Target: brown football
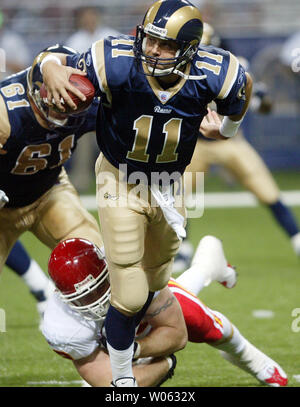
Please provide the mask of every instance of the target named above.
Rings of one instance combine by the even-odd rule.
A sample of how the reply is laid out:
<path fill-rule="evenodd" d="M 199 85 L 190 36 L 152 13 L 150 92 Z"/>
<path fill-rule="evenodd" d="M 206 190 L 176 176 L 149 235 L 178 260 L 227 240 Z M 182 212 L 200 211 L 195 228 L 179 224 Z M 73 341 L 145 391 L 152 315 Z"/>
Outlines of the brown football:
<path fill-rule="evenodd" d="M 78 97 L 69 91 L 68 92 L 69 95 L 78 108 L 74 111 L 68 104 L 64 104 L 65 109 L 65 113 L 78 113 L 83 111 L 89 107 L 93 100 L 95 93 L 95 89 L 93 85 L 87 77 L 75 74 L 72 74 L 69 79 L 73 86 L 80 90 L 86 97 L 85 101 L 80 100 Z M 46 104 L 47 102 L 47 92 L 43 83 L 40 89 L 40 95 Z"/>

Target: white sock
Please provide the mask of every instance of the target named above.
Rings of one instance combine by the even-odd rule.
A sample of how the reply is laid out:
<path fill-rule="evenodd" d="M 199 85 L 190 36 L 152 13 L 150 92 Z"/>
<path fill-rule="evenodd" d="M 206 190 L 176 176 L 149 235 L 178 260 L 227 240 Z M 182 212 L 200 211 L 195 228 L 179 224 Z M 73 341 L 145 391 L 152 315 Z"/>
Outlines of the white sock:
<path fill-rule="evenodd" d="M 33 258 L 27 271 L 21 276 L 28 287 L 29 287 L 30 291 L 34 291 L 47 290 L 48 284 L 49 284 L 49 280 L 48 278 L 41 268 Z"/>
<path fill-rule="evenodd" d="M 198 264 L 191 267 L 179 276 L 176 280 L 179 284 L 183 285 L 183 287 L 197 296 L 199 292 L 203 289 L 206 277 L 204 274 L 199 272 L 199 266 Z"/>
<path fill-rule="evenodd" d="M 224 331 L 223 332 L 223 338 L 224 342 L 216 345 L 211 344 L 220 350 L 222 350 L 232 355 L 236 355 L 241 353 L 244 348 L 246 344 L 246 339 L 242 336 L 237 328 L 229 321 L 227 317 L 217 311 L 212 311 L 222 322 Z"/>
<path fill-rule="evenodd" d="M 230 324 L 232 328 L 232 332 L 231 336 L 227 336 L 227 342 L 225 334 L 224 337 L 225 341 L 216 345 L 210 344 L 220 351 L 224 359 L 235 365 L 254 376 L 260 381 L 264 382 L 270 372 L 265 369 L 274 369 L 275 366 L 279 370 L 281 370 L 280 366 L 252 344 L 243 336 L 235 326 Z M 227 318 L 218 313 L 219 318 L 223 317 L 222 322 Z M 280 374 L 284 377 L 286 377 L 284 370 Z"/>
<path fill-rule="evenodd" d="M 132 360 L 134 347 L 134 343 L 128 348 L 124 350 L 117 350 L 112 347 L 108 342 L 107 344 L 107 348 L 109 352 L 112 374 L 113 381 L 114 381 L 122 377 L 134 377 L 132 367 Z"/>

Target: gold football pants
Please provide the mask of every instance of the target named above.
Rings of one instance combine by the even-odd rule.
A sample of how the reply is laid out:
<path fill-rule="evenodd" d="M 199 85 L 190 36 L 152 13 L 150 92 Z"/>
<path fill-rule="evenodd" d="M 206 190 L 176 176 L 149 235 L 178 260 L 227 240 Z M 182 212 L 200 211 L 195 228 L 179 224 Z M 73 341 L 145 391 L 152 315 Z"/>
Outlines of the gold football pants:
<path fill-rule="evenodd" d="M 242 185 L 256 196 L 258 200 L 267 205 L 275 203 L 279 198 L 279 189 L 271 173 L 257 152 L 246 140 L 243 136 L 238 135 L 230 139 L 226 140 L 208 141 L 198 139 L 191 163 L 186 169 L 186 172 L 208 172 L 211 165 L 216 164 L 224 167 L 229 170 Z"/>
<path fill-rule="evenodd" d="M 144 186 L 143 193 L 139 195 L 133 192 L 137 184 L 128 184 L 123 178 L 120 171 L 112 166 L 101 153 L 96 163 L 97 195 L 97 200 L 100 224 L 110 276 L 111 288 L 111 301 L 112 305 L 127 315 L 132 315 L 141 309 L 147 299 L 149 291 L 159 290 L 166 286 L 169 280 L 174 257 L 178 250 L 180 241 L 177 235 L 167 222 L 160 207 L 153 204 L 149 187 Z M 182 204 L 177 210 L 185 219 L 185 208 Z"/>
<path fill-rule="evenodd" d="M 59 242 L 68 238 L 79 237 L 87 239 L 93 242 L 99 247 L 103 245 L 97 221 L 83 206 L 76 191 L 70 182 L 64 169 L 62 169 L 59 178 L 59 183 L 53 187 L 33 203 L 27 206 L 20 208 L 2 208 L 0 211 L 0 269 L 1 271 L 10 251 L 15 243 L 22 234 L 27 231 L 31 232 L 43 243 L 52 250 Z"/>

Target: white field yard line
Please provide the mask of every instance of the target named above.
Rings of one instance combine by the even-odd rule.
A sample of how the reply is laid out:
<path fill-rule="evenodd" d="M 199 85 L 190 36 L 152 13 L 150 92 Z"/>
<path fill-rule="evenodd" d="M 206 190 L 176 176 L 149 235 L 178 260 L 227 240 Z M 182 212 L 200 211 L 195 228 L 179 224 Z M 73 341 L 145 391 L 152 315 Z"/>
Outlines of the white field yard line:
<path fill-rule="evenodd" d="M 218 208 L 251 207 L 255 207 L 259 205 L 259 203 L 255 196 L 249 192 L 218 192 L 214 193 L 204 193 L 204 200 L 205 208 Z M 281 197 L 284 203 L 285 203 L 289 206 L 300 206 L 300 191 L 292 190 L 290 191 L 285 191 L 281 193 Z M 96 195 L 82 195 L 81 200 L 86 209 L 91 210 L 97 210 L 96 199 Z"/>
<path fill-rule="evenodd" d="M 275 315 L 275 314 L 272 310 L 258 309 L 252 311 L 252 316 L 256 318 L 263 319 L 270 319 L 274 317 Z"/>
<path fill-rule="evenodd" d="M 81 385 L 85 382 L 82 380 L 77 380 L 65 381 L 53 380 L 49 380 L 47 381 L 28 381 L 27 384 L 30 385 L 60 385 L 77 384 L 81 384 Z"/>

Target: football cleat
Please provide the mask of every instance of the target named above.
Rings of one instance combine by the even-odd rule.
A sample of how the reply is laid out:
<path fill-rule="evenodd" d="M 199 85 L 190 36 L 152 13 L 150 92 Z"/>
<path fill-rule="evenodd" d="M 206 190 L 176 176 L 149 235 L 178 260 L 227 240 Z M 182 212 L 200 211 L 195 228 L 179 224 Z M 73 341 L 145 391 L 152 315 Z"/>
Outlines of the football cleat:
<path fill-rule="evenodd" d="M 247 341 L 244 350 L 240 354 L 234 355 L 228 353 L 224 351 L 220 351 L 223 358 L 255 377 L 260 383 L 273 387 L 282 387 L 287 385 L 288 381 L 287 375 L 279 365 L 274 361 L 259 350 L 253 345 Z"/>
<path fill-rule="evenodd" d="M 227 288 L 232 288 L 236 285 L 237 279 L 237 275 L 236 268 L 228 263 L 226 269 L 226 271 L 224 275 L 224 279 L 223 281 L 219 281 L 221 284 Z"/>
<path fill-rule="evenodd" d="M 123 378 L 116 379 L 116 380 L 111 382 L 111 386 L 109 387 L 138 387 L 136 380 L 134 377 L 121 377 Z"/>
<path fill-rule="evenodd" d="M 208 286 L 212 281 L 217 281 L 223 285 L 227 288 L 233 288 L 237 281 L 237 274 L 234 267 L 229 265 L 225 257 L 221 240 L 213 236 L 207 235 L 201 239 L 198 245 L 191 263 L 192 266 L 196 265 L 200 268 L 201 272 L 205 274 L 205 279 L 204 286 Z"/>
<path fill-rule="evenodd" d="M 260 381 L 272 387 L 283 387 L 287 385 L 288 383 L 288 379 L 285 373 L 280 368 L 281 372 L 279 370 L 276 366 L 272 366 L 274 367 L 269 367 L 267 372 L 262 373 L 264 374 L 258 375 L 259 376 L 263 376 L 262 379 L 258 378 Z M 264 378 L 267 374 L 268 378 Z"/>

